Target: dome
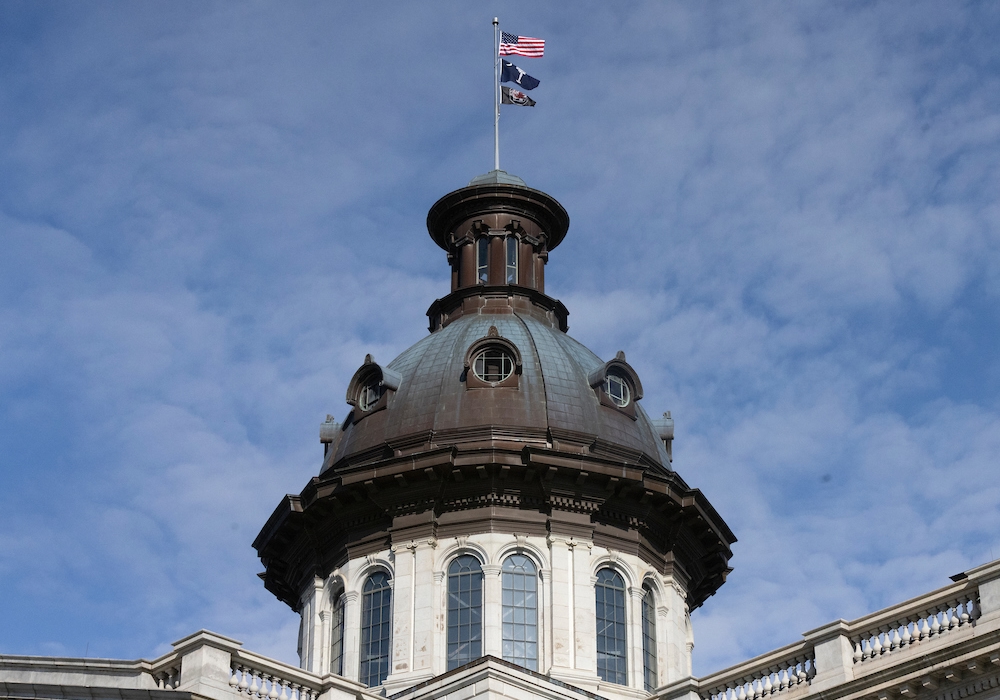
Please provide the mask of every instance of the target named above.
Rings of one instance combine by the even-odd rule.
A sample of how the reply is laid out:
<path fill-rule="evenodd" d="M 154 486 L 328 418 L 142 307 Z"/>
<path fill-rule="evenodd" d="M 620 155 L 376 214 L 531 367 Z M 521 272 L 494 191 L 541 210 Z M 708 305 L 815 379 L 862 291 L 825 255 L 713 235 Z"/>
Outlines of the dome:
<path fill-rule="evenodd" d="M 658 429 L 637 403 L 632 414 L 601 404 L 601 386 L 591 386 L 591 377 L 608 364 L 560 329 L 530 313 L 513 313 L 464 315 L 415 344 L 386 366 L 400 378 L 384 409 L 366 415 L 356 406 L 335 451 L 325 465 L 327 470 L 335 464 L 380 457 L 386 445 L 396 445 L 398 450 L 430 440 L 435 446 L 502 437 L 541 445 L 555 443 L 571 444 L 666 470 L 671 464 Z M 494 336 L 513 345 L 521 359 L 517 389 L 494 388 L 479 391 L 468 386 L 468 349 Z"/>

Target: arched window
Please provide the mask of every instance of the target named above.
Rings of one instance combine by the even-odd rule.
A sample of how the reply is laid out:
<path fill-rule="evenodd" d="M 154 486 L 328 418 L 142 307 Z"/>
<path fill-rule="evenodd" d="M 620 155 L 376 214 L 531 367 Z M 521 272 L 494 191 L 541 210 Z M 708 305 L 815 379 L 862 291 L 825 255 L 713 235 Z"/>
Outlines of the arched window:
<path fill-rule="evenodd" d="M 330 672 L 339 675 L 343 675 L 343 645 L 344 623 L 344 597 L 342 592 L 335 596 L 332 608 L 331 633 L 331 639 Z"/>
<path fill-rule="evenodd" d="M 389 577 L 385 572 L 380 571 L 370 575 L 363 587 L 362 596 L 360 681 L 370 687 L 378 686 L 384 681 L 388 674 L 391 649 L 391 602 L 392 592 Z"/>
<path fill-rule="evenodd" d="M 642 631 L 644 686 L 647 691 L 652 692 L 658 685 L 656 635 L 655 610 L 655 598 L 653 592 L 648 586 L 643 586 L 642 608 Z"/>
<path fill-rule="evenodd" d="M 489 254 L 489 240 L 486 236 L 482 236 L 477 241 L 477 284 L 488 284 Z"/>
<path fill-rule="evenodd" d="M 603 569 L 598 572 L 596 585 L 597 671 L 600 678 L 606 682 L 627 685 L 627 650 L 625 604 L 625 582 L 618 573 L 610 569 Z"/>
<path fill-rule="evenodd" d="M 505 238 L 506 268 L 506 284 L 518 284 L 518 240 L 513 236 L 508 236 Z"/>
<path fill-rule="evenodd" d="M 502 566 L 502 655 L 504 660 L 517 664 L 530 670 L 537 670 L 538 650 L 537 619 L 537 574 L 535 565 L 529 558 L 519 554 L 508 556 Z"/>
<path fill-rule="evenodd" d="M 482 656 L 482 604 L 483 572 L 480 562 L 473 555 L 462 555 L 453 560 L 448 569 L 447 656 L 447 669 L 452 670 Z"/>

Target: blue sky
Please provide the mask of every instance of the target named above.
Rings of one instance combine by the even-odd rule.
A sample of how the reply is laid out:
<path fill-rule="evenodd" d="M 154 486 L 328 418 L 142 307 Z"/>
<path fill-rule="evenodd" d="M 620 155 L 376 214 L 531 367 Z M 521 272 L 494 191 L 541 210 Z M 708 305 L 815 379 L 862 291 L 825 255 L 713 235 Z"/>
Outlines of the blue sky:
<path fill-rule="evenodd" d="M 950 575 L 1000 556 L 1000 312 L 1000 46 L 1000 5 L 956 2 L 637 3 L 42 3 L 1 1 L 0 15 L 0 653 L 149 658 L 203 626 L 240 639 L 253 650 L 294 661 L 297 619 L 262 588 L 251 541 L 284 492 L 298 492 L 321 465 L 318 425 L 328 413 L 343 417 L 346 383 L 367 352 L 386 362 L 426 334 L 425 309 L 448 289 L 448 267 L 423 226 L 430 204 L 492 167 L 492 16 L 508 31 L 547 39 L 545 59 L 514 61 L 540 80 L 536 108 L 506 107 L 502 119 L 502 166 L 561 201 L 573 220 L 568 237 L 549 259 L 547 290 L 570 308 L 570 333 L 607 359 L 623 348 L 643 380 L 647 412 L 672 411 L 677 423 L 674 467 L 704 491 L 738 536 L 729 582 L 695 614 L 695 673 L 702 674 L 797 639 L 802 632 L 837 618 L 852 618 L 944 584 Z"/>

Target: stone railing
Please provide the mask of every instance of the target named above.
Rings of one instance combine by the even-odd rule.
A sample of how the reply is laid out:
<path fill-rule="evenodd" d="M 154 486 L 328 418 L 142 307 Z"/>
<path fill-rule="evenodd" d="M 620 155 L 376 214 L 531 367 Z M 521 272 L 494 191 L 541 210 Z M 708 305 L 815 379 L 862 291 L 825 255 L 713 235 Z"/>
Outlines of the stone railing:
<path fill-rule="evenodd" d="M 766 696 L 771 696 L 806 685 L 815 674 L 815 658 L 812 646 L 804 641 L 779 649 L 735 667 L 700 679 L 699 694 L 702 700 L 757 700 Z"/>
<path fill-rule="evenodd" d="M 174 643 L 172 651 L 152 661 L 133 661 L 0 655 L 0 697 L 46 700 L 64 700 L 68 698 L 116 698 L 120 700 L 148 700 L 173 694 L 192 694 L 211 700 L 383 700 L 361 684 L 333 675 L 318 676 L 291 665 L 244 650 L 240 642 L 203 630 Z"/>
<path fill-rule="evenodd" d="M 323 685 L 321 678 L 298 668 L 241 650 L 231 656 L 231 675 L 229 684 L 235 691 L 251 698 L 273 700 L 317 700 L 322 693 Z"/>
<path fill-rule="evenodd" d="M 181 669 L 181 657 L 175 652 L 171 652 L 149 663 L 149 668 L 148 672 L 154 683 L 156 688 L 163 689 L 176 689 L 180 683 Z"/>
<path fill-rule="evenodd" d="M 955 586 L 945 589 L 928 601 L 928 595 L 850 623 L 851 632 L 850 638 L 853 649 L 852 659 L 855 664 L 863 663 L 890 654 L 896 653 L 936 638 L 940 638 L 964 626 L 974 625 L 981 616 L 978 588 L 971 581 L 963 587 L 969 590 L 954 591 Z"/>
<path fill-rule="evenodd" d="M 930 654 L 941 660 L 940 671 L 942 682 L 960 678 L 962 674 L 947 670 L 948 650 L 964 656 L 965 669 L 1000 666 L 1000 647 L 985 631 L 992 630 L 994 639 L 1000 632 L 1000 560 L 954 577 L 955 582 L 943 588 L 850 622 L 839 620 L 804 634 L 802 641 L 778 649 L 706 677 L 682 679 L 661 689 L 653 696 L 659 700 L 758 700 L 770 696 L 796 697 L 822 692 L 873 674 L 890 686 L 906 674 L 922 673 L 920 683 L 927 687 L 936 687 L 937 680 L 928 676 L 925 666 Z M 908 697 L 899 687 L 912 690 L 907 681 L 872 697 Z M 982 657 L 984 664 L 977 665 L 976 654 Z"/>

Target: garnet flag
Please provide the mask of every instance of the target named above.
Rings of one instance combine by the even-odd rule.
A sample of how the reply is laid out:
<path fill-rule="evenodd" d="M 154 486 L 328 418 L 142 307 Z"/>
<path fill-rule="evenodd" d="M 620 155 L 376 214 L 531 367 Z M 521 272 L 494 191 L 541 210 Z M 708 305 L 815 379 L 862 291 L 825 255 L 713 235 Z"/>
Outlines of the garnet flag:
<path fill-rule="evenodd" d="M 544 51 L 544 40 L 536 38 L 513 35 L 502 31 L 499 49 L 500 56 L 509 55 L 518 55 L 526 57 L 537 58 L 543 57 Z"/>
<path fill-rule="evenodd" d="M 523 92 L 504 86 L 501 87 L 502 95 L 502 104 L 510 104 L 533 107 L 537 103 Z"/>

